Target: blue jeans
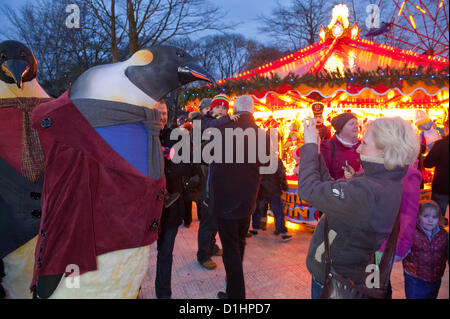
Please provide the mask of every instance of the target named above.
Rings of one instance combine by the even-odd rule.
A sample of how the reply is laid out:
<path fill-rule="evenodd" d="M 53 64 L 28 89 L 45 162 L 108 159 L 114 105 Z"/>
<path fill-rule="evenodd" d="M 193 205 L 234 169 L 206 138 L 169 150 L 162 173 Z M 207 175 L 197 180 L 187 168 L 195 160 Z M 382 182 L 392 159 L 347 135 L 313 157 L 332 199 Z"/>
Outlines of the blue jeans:
<path fill-rule="evenodd" d="M 441 285 L 441 280 L 432 283 L 428 282 L 422 280 L 412 276 L 404 271 L 405 285 L 405 294 L 407 299 L 436 299 Z"/>
<path fill-rule="evenodd" d="M 318 281 L 313 277 L 312 276 L 311 287 L 311 299 L 320 299 L 323 289 L 323 287 L 324 285 Z"/>
<path fill-rule="evenodd" d="M 431 200 L 435 201 L 439 206 L 440 207 L 442 216 L 445 216 L 447 206 L 449 203 L 449 196 L 447 195 L 432 193 Z"/>
<path fill-rule="evenodd" d="M 172 261 L 173 263 L 173 252 L 175 241 L 176 236 L 178 231 L 178 226 L 172 226 L 163 229 L 159 235 L 157 241 L 157 262 L 155 284 L 155 289 L 156 295 L 158 299 L 170 299 L 172 294 L 171 287 Z"/>
<path fill-rule="evenodd" d="M 281 233 L 286 233 L 287 229 L 285 225 L 285 216 L 283 212 L 283 207 L 282 203 L 281 196 L 276 196 L 270 199 L 270 207 L 274 215 L 275 221 L 275 223 L 276 233 L 280 234 Z"/>

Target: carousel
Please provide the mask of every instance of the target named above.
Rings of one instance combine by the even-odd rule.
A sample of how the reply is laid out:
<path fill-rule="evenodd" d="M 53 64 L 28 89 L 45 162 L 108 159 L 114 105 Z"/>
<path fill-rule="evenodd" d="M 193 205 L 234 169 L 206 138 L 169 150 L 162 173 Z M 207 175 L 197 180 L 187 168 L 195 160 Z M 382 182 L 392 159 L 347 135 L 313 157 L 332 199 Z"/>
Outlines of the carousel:
<path fill-rule="evenodd" d="M 423 144 L 429 145 L 443 134 L 441 127 L 448 116 L 449 104 L 449 66 L 447 58 L 437 55 L 427 55 L 374 42 L 360 37 L 360 29 L 357 23 L 350 25 L 348 8 L 344 5 L 338 5 L 334 7 L 329 25 L 320 29 L 319 42 L 272 62 L 229 78 L 218 81 L 217 86 L 207 86 L 189 89 L 180 94 L 179 103 L 189 111 L 196 110 L 202 98 L 211 97 L 219 93 L 226 93 L 231 98 L 230 109 L 236 97 L 246 94 L 253 97 L 255 104 L 254 116 L 260 126 L 266 129 L 276 128 L 281 136 L 279 144 L 280 155 L 286 167 L 289 190 L 283 194 L 284 210 L 289 227 L 297 228 L 298 224 L 316 225 L 318 218 L 318 213 L 314 207 L 303 201 L 297 191 L 296 167 L 298 159 L 298 149 L 303 144 L 301 119 L 310 116 L 321 120 L 321 125 L 324 132 L 323 138 L 334 134 L 330 119 L 343 112 L 351 112 L 357 115 L 361 137 L 364 133 L 368 122 L 373 119 L 388 116 L 399 116 L 414 123 L 420 132 Z M 430 191 L 433 170 L 423 170 L 424 184 L 421 197 L 426 198 L 431 196 Z M 421 156 L 426 156 L 427 148 Z"/>

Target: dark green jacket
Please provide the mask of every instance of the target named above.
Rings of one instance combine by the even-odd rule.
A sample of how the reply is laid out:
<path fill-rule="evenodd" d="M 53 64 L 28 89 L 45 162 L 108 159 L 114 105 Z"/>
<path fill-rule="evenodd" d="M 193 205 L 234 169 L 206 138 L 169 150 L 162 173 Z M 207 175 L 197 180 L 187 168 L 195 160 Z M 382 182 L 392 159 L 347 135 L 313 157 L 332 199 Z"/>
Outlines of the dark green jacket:
<path fill-rule="evenodd" d="M 299 196 L 319 210 L 329 219 L 329 235 L 331 257 L 336 270 L 358 283 L 364 283 L 370 273 L 366 273 L 366 266 L 374 263 L 374 254 L 389 235 L 392 230 L 401 203 L 402 185 L 401 180 L 406 173 L 408 167 L 395 169 L 390 171 L 386 170 L 383 164 L 361 161 L 365 172 L 348 180 L 342 179 L 334 181 L 329 174 L 322 156 L 318 154 L 318 146 L 314 144 L 306 144 L 300 149 L 299 190 Z M 325 260 L 323 240 L 324 236 L 324 218 L 322 217 L 317 226 L 310 244 L 307 259 L 307 267 L 311 274 L 319 281 L 323 283 L 325 279 Z"/>

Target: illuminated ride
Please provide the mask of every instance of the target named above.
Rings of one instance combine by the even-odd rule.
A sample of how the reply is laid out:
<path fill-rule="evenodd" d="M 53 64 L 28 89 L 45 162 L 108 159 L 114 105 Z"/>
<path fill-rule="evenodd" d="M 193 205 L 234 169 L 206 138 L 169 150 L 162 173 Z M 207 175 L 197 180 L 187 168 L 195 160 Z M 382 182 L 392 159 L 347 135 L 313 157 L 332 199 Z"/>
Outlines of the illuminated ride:
<path fill-rule="evenodd" d="M 449 16 L 448 12 L 449 8 L 448 0 L 390 0 L 388 2 L 393 9 L 391 17 L 388 22 L 383 22 L 382 27 L 371 31 L 375 31 L 375 35 L 381 35 L 376 40 L 381 41 L 392 46 L 404 48 L 425 54 L 437 56 L 435 57 L 449 58 Z M 379 0 L 377 8 L 382 8 L 383 0 Z"/>
<path fill-rule="evenodd" d="M 288 176 L 289 191 L 283 194 L 284 207 L 287 220 L 294 223 L 316 224 L 318 215 L 314 207 L 303 201 L 297 193 L 297 177 L 294 172 L 296 163 L 295 152 L 302 143 L 301 118 L 314 115 L 310 107 L 315 103 L 322 103 L 324 107 L 323 114 L 324 124 L 331 128 L 330 119 L 339 113 L 350 111 L 357 114 L 362 136 L 368 121 L 375 118 L 387 116 L 398 116 L 416 123 L 418 114 L 426 114 L 437 126 L 441 126 L 448 114 L 449 102 L 449 68 L 448 59 L 434 55 L 425 55 L 409 50 L 401 49 L 360 38 L 358 24 L 350 25 L 348 19 L 349 13 L 346 5 L 336 5 L 333 10 L 333 18 L 327 27 L 322 26 L 319 33 L 320 41 L 316 43 L 280 59 L 226 79 L 220 80 L 215 87 L 207 86 L 187 89 L 179 98 L 179 103 L 189 111 L 196 110 L 202 98 L 212 96 L 218 93 L 226 93 L 231 99 L 230 110 L 236 97 L 245 94 L 251 95 L 256 103 L 254 116 L 263 128 L 277 128 L 281 136 L 279 148 Z M 429 197 L 430 178 L 422 192 L 422 197 Z"/>

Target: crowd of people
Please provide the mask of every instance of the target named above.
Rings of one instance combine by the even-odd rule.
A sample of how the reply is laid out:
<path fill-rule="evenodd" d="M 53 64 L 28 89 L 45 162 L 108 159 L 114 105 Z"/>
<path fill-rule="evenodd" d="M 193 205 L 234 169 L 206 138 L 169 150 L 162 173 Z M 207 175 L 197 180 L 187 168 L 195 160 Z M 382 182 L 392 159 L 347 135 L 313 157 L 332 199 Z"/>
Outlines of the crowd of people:
<path fill-rule="evenodd" d="M 387 241 L 398 215 L 400 227 L 394 261 L 403 263 L 406 298 L 416 299 L 437 298 L 448 258 L 448 233 L 442 228 L 449 223 L 444 217 L 448 204 L 448 118 L 445 123 L 445 137 L 434 142 L 426 157 L 421 159 L 419 136 L 411 123 L 398 117 L 376 119 L 369 124 L 362 140 L 358 139 L 359 129 L 356 115 L 348 112 L 337 115 L 330 121 L 336 134 L 332 135 L 321 119 L 320 110 L 313 109 L 315 117 L 303 120 L 303 144 L 299 149 L 298 192 L 300 197 L 320 211 L 320 217 L 309 247 L 306 264 L 311 276 L 311 299 L 321 298 L 328 282 L 328 265 L 326 253 L 330 256 L 334 268 L 357 285 L 365 286 L 367 278 L 366 266 L 371 264 L 380 265 Z M 196 202 L 199 225 L 197 237 L 197 262 L 208 271 L 216 270 L 218 260 L 213 256 L 221 256 L 226 271 L 226 291 L 218 291 L 218 299 L 242 299 L 246 297 L 243 264 L 247 237 L 257 236 L 259 231 L 266 230 L 266 218 L 269 206 L 275 220 L 275 234 L 281 242 L 289 242 L 293 237 L 288 231 L 283 210 L 282 193 L 287 191 L 286 170 L 276 148 L 277 169 L 269 174 L 262 174 L 260 168 L 265 165 L 258 158 L 255 163 L 250 160 L 249 139 L 245 139 L 244 149 L 239 149 L 234 142 L 231 157 L 236 160 L 239 151 L 244 161 L 229 163 L 225 161 L 177 162 L 173 161 L 173 148 L 179 141 L 171 136 L 175 129 L 186 130 L 190 138 L 190 151 L 196 149 L 192 136 L 196 120 L 200 121 L 202 134 L 210 135 L 211 140 L 202 142 L 200 149 L 204 148 L 215 138 L 221 139 L 222 151 L 219 156 L 223 159 L 230 150 L 225 148 L 226 129 L 238 129 L 256 132 L 260 129 L 253 118 L 254 102 L 250 96 L 239 96 L 235 102 L 233 114 L 229 115 L 230 101 L 224 93 L 202 100 L 198 112 L 191 112 L 185 119 L 169 126 L 166 100 L 160 100 L 154 109 L 159 111 L 161 128 L 159 138 L 164 158 L 164 172 L 166 183 L 163 208 L 158 230 L 155 290 L 158 299 L 172 298 L 171 279 L 174 247 L 179 226 L 190 227 L 192 221 L 192 203 Z M 435 168 L 431 200 L 419 201 L 422 182 L 419 160 L 428 168 Z M 265 152 L 274 152 L 268 147 L 270 139 L 267 135 Z M 324 249 L 324 238 L 328 238 L 329 252 Z M 220 135 L 209 134 L 210 129 L 217 129 Z M 392 289 L 389 281 L 387 296 L 392 296 Z M 3 265 L 0 264 L 0 276 L 4 276 Z M 0 284 L 0 296 L 5 297 Z"/>
<path fill-rule="evenodd" d="M 302 198 L 320 211 L 322 216 L 315 230 L 308 252 L 307 267 L 312 276 L 311 298 L 320 298 L 326 281 L 326 265 L 323 246 L 324 223 L 326 219 L 334 267 L 357 284 L 365 285 L 367 264 L 379 264 L 389 235 L 399 213 L 400 225 L 395 261 L 403 261 L 406 298 L 436 298 L 448 258 L 448 234 L 443 228 L 446 223 L 444 217 L 448 201 L 448 119 L 446 124 L 446 136 L 436 142 L 424 161 L 425 167 L 436 167 L 433 183 L 432 200 L 419 201 L 422 178 L 418 166 L 420 143 L 418 135 L 411 123 L 400 118 L 381 118 L 371 122 L 362 140 L 358 140 L 359 129 L 356 115 L 346 112 L 334 117 L 331 122 L 335 132 L 333 136 L 323 130 L 323 123 L 314 118 L 304 122 L 304 144 L 300 150 L 300 159 L 298 191 Z M 196 200 L 197 214 L 199 219 L 197 260 L 204 269 L 213 270 L 218 266 L 212 256 L 222 256 L 226 273 L 227 291 L 217 293 L 219 298 L 245 299 L 245 283 L 242 262 L 244 258 L 246 237 L 254 236 L 266 228 L 266 216 L 269 206 L 275 219 L 275 234 L 284 242 L 293 238 L 287 233 L 281 195 L 287 188 L 285 167 L 279 157 L 277 171 L 272 174 L 259 174 L 258 167 L 261 163 L 174 163 L 166 156 L 167 193 L 158 243 L 157 272 L 155 286 L 157 298 L 171 298 L 171 279 L 172 253 L 178 226 L 189 227 L 192 221 L 192 202 Z M 193 121 L 201 120 L 201 131 L 216 127 L 223 133 L 226 128 L 258 129 L 253 116 L 253 99 L 248 96 L 241 96 L 235 102 L 233 115 L 228 115 L 229 100 L 226 95 L 220 94 L 211 99 L 202 99 L 198 112 L 191 112 L 185 120 L 168 129 L 166 105 L 162 100 L 158 107 L 164 127 L 160 136 L 162 147 L 169 149 L 178 141 L 170 140 L 170 131 L 178 126 L 192 133 Z M 221 245 L 215 240 L 218 233 Z M 392 294 L 389 282 L 388 295 Z"/>

